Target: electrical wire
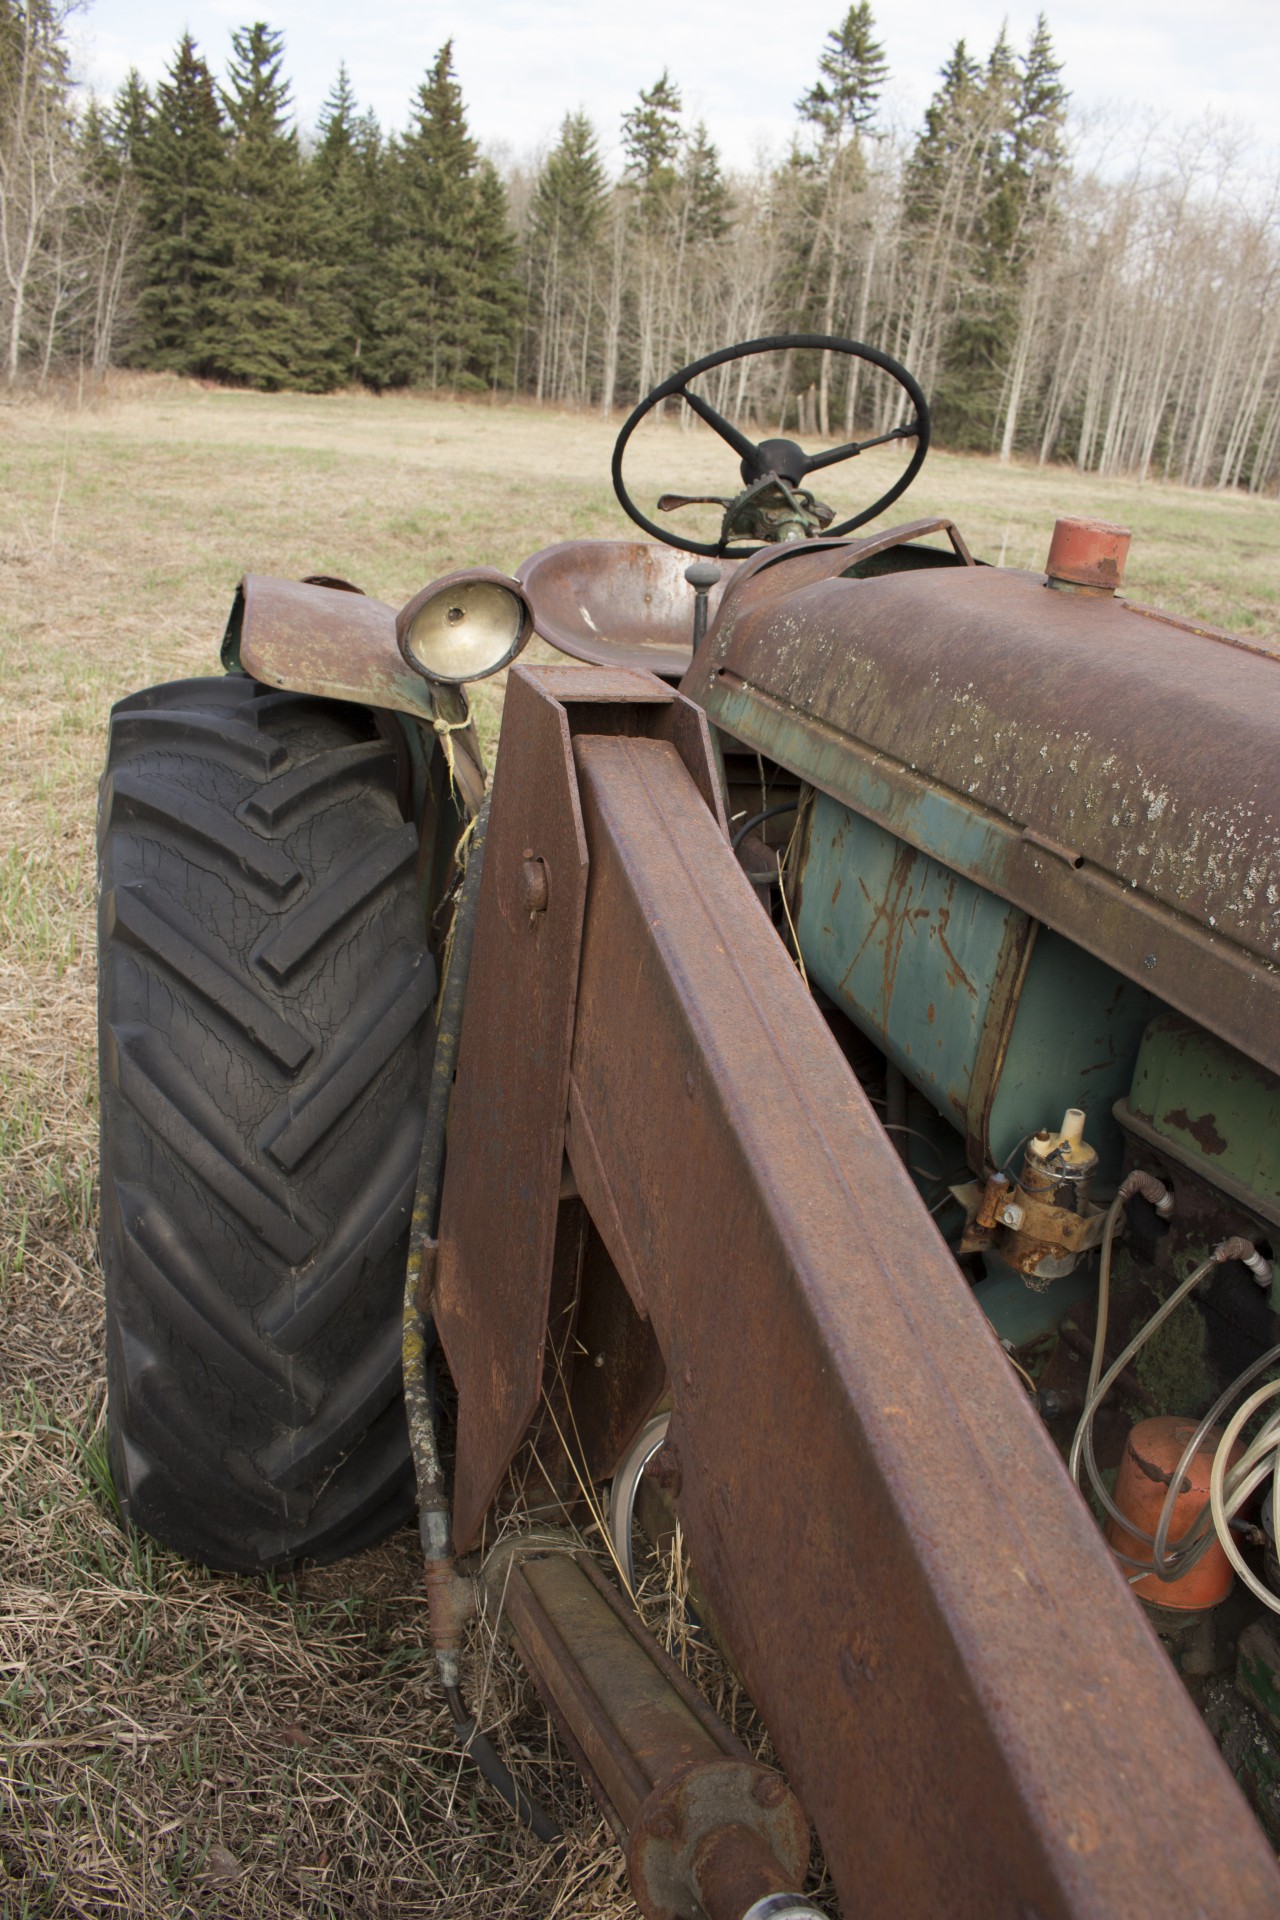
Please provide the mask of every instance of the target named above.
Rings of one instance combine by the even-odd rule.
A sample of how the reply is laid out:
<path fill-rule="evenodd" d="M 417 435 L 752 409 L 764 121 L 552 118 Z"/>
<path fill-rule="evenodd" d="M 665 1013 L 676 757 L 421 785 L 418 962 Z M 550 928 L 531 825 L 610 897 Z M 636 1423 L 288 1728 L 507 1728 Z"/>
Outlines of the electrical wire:
<path fill-rule="evenodd" d="M 797 797 L 784 802 L 772 805 L 749 817 L 734 831 L 731 841 L 731 850 L 736 854 L 748 834 L 770 818 L 786 813 L 796 811 L 799 803 Z"/>
<path fill-rule="evenodd" d="M 1280 1521 L 1280 1475 L 1276 1471 L 1280 1448 L 1280 1413 L 1267 1420 L 1238 1463 L 1228 1472 L 1229 1457 L 1243 1428 L 1265 1402 L 1280 1395 L 1280 1382 L 1268 1382 L 1256 1390 L 1238 1409 L 1216 1449 L 1210 1475 L 1210 1505 L 1215 1529 L 1229 1560 L 1249 1588 L 1271 1611 L 1280 1613 L 1280 1597 L 1262 1584 L 1245 1562 L 1231 1534 L 1230 1521 L 1270 1473 L 1273 1531 Z"/>
<path fill-rule="evenodd" d="M 1116 1506 L 1101 1479 L 1092 1447 L 1092 1428 L 1095 1415 L 1120 1373 L 1183 1301 L 1213 1269 L 1216 1257 L 1212 1254 L 1189 1273 L 1134 1336 L 1100 1381 L 1096 1377 L 1104 1353 L 1105 1325 L 1100 1266 L 1099 1329 L 1090 1376 L 1090 1389 L 1071 1449 L 1068 1468 L 1079 1486 L 1082 1459 L 1092 1488 L 1108 1515 L 1130 1534 L 1152 1546 L 1155 1537 L 1146 1535 Z M 1114 1238 L 1115 1224 L 1123 1205 L 1118 1196 L 1109 1211 L 1103 1237 L 1109 1282 L 1110 1249 L 1107 1229 Z M 1118 1556 L 1134 1567 L 1140 1564 L 1124 1554 Z"/>
<path fill-rule="evenodd" d="M 1280 1613 L 1280 1600 L 1259 1582 L 1246 1565 L 1230 1532 L 1235 1516 L 1270 1472 L 1273 1477 L 1273 1523 L 1280 1539 L 1280 1478 L 1275 1471 L 1280 1452 L 1280 1412 L 1269 1420 L 1240 1461 L 1230 1469 L 1230 1456 L 1241 1429 L 1266 1400 L 1280 1395 L 1280 1383 L 1269 1383 L 1254 1393 L 1237 1412 L 1214 1450 L 1208 1501 L 1171 1547 L 1168 1536 L 1190 1464 L 1226 1408 L 1253 1379 L 1280 1361 L 1280 1345 L 1268 1350 L 1232 1381 L 1196 1426 L 1170 1479 L 1153 1536 L 1120 1510 L 1101 1481 L 1092 1444 L 1093 1418 L 1121 1372 L 1188 1295 L 1219 1263 L 1238 1256 L 1236 1242 L 1224 1242 L 1189 1274 L 1138 1331 L 1105 1375 L 1101 1373 L 1108 1319 L 1112 1250 L 1119 1219 L 1135 1188 L 1130 1179 L 1122 1187 L 1106 1216 L 1100 1257 L 1097 1323 L 1085 1405 L 1071 1448 L 1069 1469 L 1078 1486 L 1082 1463 L 1098 1502 L 1127 1535 L 1152 1549 L 1147 1562 L 1113 1547 L 1116 1557 L 1129 1568 L 1131 1585 L 1151 1576 L 1168 1583 L 1181 1578 L 1196 1565 L 1217 1537 L 1232 1563 L 1258 1597 Z"/>
<path fill-rule="evenodd" d="M 1167 1581 L 1177 1577 L 1198 1562 L 1213 1541 L 1214 1531 L 1204 1522 L 1213 1516 L 1211 1500 L 1169 1551 L 1168 1535 L 1180 1487 L 1191 1463 L 1229 1405 L 1252 1380 L 1280 1361 L 1280 1344 L 1268 1350 L 1230 1384 L 1199 1423 L 1181 1456 L 1162 1505 L 1152 1550 L 1152 1571 L 1160 1578 Z"/>
<path fill-rule="evenodd" d="M 885 1131 L 892 1134 L 900 1134 L 911 1138 L 921 1143 L 935 1156 L 937 1172 L 931 1174 L 928 1169 L 918 1167 L 913 1163 L 909 1163 L 911 1171 L 919 1173 L 922 1178 L 931 1179 L 936 1183 L 946 1177 L 941 1151 L 935 1142 L 920 1130 L 901 1122 L 893 1121 L 883 1121 L 882 1125 Z"/>

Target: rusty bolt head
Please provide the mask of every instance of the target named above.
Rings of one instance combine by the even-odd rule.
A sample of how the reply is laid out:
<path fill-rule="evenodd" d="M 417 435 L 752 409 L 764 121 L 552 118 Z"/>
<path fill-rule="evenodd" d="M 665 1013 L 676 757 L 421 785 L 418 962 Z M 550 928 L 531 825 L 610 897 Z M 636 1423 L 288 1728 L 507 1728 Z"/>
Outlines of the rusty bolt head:
<path fill-rule="evenodd" d="M 678 1829 L 678 1823 L 675 1811 L 669 1805 L 661 1805 L 648 1811 L 644 1820 L 645 1831 L 655 1839 L 668 1840 L 675 1838 Z"/>
<path fill-rule="evenodd" d="M 671 1499 L 678 1499 L 682 1488 L 682 1467 L 679 1454 L 668 1437 L 650 1460 L 646 1470 L 647 1476 Z"/>
<path fill-rule="evenodd" d="M 525 850 L 521 873 L 521 897 L 523 906 L 531 915 L 546 912 L 549 900 L 549 879 L 545 861 L 534 856 L 531 850 Z"/>
<path fill-rule="evenodd" d="M 757 1804 L 767 1809 L 776 1809 L 782 1805 L 787 1796 L 787 1786 L 779 1775 L 770 1772 L 759 1775 L 752 1788 L 752 1795 Z"/>
<path fill-rule="evenodd" d="M 1121 584 L 1131 538 L 1130 530 L 1101 521 L 1063 516 L 1057 520 L 1051 542 L 1046 568 L 1049 584 L 1087 589 L 1098 593 L 1113 594 Z"/>

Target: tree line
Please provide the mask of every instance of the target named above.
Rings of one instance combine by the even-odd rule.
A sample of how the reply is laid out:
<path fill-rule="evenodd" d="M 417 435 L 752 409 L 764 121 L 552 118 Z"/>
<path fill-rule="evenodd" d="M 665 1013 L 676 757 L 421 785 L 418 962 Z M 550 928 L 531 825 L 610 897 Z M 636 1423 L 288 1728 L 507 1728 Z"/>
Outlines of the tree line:
<path fill-rule="evenodd" d="M 1043 15 L 1023 48 L 1002 32 L 983 56 L 955 43 L 918 130 L 903 139 L 882 118 L 888 68 L 868 0 L 857 0 L 824 41 L 785 156 L 741 175 L 727 172 L 707 126 L 689 119 L 668 70 L 642 91 L 621 122 L 622 173 L 611 178 L 591 119 L 571 112 L 538 163 L 499 170 L 474 139 L 447 42 L 415 90 L 406 129 L 388 136 L 339 72 L 313 133 L 303 139 L 292 116 L 282 36 L 260 22 L 236 31 L 223 83 L 186 33 L 154 92 L 132 73 L 112 103 L 78 107 L 65 46 L 66 0 L 0 0 L 0 347 L 9 381 L 73 363 L 159 369 L 253 387 L 323 391 L 346 385 L 524 393 L 549 403 L 614 411 L 683 363 L 733 340 L 784 331 L 853 335 L 903 359 L 931 397 L 941 444 L 1259 492 L 1280 480 L 1280 249 L 1275 204 L 1211 137 L 1102 175 L 1072 163 L 1069 92 Z M 793 358 L 785 378 L 798 431 L 840 435 L 895 424 L 895 397 L 848 360 L 825 354 Z M 775 370 L 742 362 L 720 372 L 716 404 L 774 422 L 784 401 Z"/>

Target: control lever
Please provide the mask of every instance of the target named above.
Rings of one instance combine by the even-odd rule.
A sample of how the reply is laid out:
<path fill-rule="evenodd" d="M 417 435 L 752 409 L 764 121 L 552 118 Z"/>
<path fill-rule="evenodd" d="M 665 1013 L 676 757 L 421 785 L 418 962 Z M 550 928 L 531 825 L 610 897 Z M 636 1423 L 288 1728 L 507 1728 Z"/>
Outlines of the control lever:
<path fill-rule="evenodd" d="M 695 561 L 684 570 L 684 578 L 694 588 L 695 598 L 693 618 L 692 642 L 695 653 L 707 631 L 709 592 L 722 578 L 722 571 L 720 567 L 709 561 Z"/>

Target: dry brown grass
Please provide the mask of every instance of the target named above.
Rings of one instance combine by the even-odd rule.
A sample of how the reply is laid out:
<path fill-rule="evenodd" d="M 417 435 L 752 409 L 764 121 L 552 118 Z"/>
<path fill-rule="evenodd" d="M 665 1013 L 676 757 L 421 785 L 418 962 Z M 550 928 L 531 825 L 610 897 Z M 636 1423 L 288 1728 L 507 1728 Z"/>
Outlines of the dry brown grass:
<path fill-rule="evenodd" d="M 470 1690 L 508 1757 L 568 1821 L 568 1865 L 555 1869 L 452 1753 L 424 1651 L 417 1545 L 408 1533 L 353 1562 L 275 1586 L 206 1575 L 117 1530 L 104 1463 L 99 1271 L 95 1249 L 92 910 L 94 793 L 110 702 L 140 684 L 214 669 L 225 610 L 240 571 L 346 573 L 394 601 L 450 565 L 478 559 L 509 567 L 550 540 L 624 531 L 608 486 L 609 427 L 593 418 L 410 398 L 266 398 L 135 377 L 0 408 L 0 557 L 4 751 L 0 780 L 0 1279 L 0 1913 L 34 1915 L 576 1916 L 605 1920 L 628 1911 L 618 1857 L 508 1659 L 480 1633 L 470 1662 Z M 952 510 L 978 551 L 1020 565 L 1040 559 L 1056 511 L 1092 511 L 1134 526 L 1131 592 L 1263 636 L 1280 632 L 1277 505 L 936 457 L 902 511 Z M 725 484 L 713 444 L 669 426 L 639 444 L 639 470 L 656 484 Z M 481 716 L 492 735 L 498 702 L 486 691 Z M 652 1605 L 670 1606 L 660 1577 Z"/>

